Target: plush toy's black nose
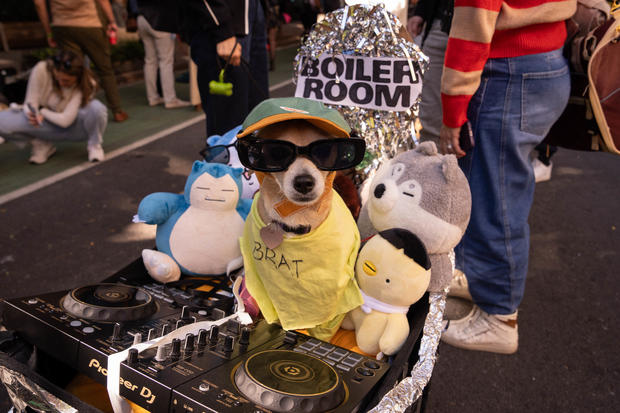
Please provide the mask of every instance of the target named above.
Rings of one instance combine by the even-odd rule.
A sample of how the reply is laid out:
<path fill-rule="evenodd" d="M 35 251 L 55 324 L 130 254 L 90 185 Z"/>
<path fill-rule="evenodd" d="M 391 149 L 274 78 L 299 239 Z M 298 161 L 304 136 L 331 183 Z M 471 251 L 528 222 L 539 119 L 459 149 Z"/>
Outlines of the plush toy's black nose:
<path fill-rule="evenodd" d="M 374 192 L 374 196 L 377 198 L 381 198 L 383 195 L 386 189 L 385 185 L 384 184 L 380 184 L 376 186 Z"/>
<path fill-rule="evenodd" d="M 295 190 L 302 194 L 306 194 L 313 190 L 315 184 L 315 180 L 311 175 L 307 174 L 303 174 L 295 177 L 293 184 Z"/>

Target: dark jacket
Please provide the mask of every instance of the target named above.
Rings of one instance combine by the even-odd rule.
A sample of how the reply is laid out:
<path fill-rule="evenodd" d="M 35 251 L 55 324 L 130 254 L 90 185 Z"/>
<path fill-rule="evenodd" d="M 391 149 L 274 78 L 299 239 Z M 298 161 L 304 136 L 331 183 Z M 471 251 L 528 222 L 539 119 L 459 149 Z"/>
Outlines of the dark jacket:
<path fill-rule="evenodd" d="M 434 20 L 440 19 L 441 23 L 441 30 L 448 34 L 450 30 L 454 4 L 454 0 L 419 0 L 415 8 L 414 15 L 422 17 L 426 24 L 423 36 L 424 41 L 429 33 Z"/>
<path fill-rule="evenodd" d="M 198 32 L 210 32 L 213 37 L 214 41 L 218 42 L 236 35 L 237 36 L 247 35 L 249 31 L 248 12 L 251 0 L 175 0 L 179 6 L 179 32 L 184 40 L 190 41 L 194 34 Z"/>

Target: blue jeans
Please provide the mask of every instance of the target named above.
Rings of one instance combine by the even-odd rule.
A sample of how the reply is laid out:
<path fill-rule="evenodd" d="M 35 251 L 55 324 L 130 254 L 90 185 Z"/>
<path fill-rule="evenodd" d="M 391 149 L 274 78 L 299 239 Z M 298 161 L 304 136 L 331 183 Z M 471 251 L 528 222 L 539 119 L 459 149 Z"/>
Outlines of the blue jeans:
<path fill-rule="evenodd" d="M 474 302 L 488 314 L 510 314 L 516 311 L 523 297 L 528 264 L 529 244 L 528 216 L 532 204 L 535 184 L 533 172 L 529 157 L 530 152 L 542 140 L 567 105 L 570 89 L 569 69 L 560 49 L 550 52 L 511 58 L 489 59 L 484 68 L 480 85 L 469 106 L 468 113 L 475 137 L 475 146 L 459 163 L 469 182 L 472 195 L 472 212 L 469 225 L 456 251 L 456 267 L 465 272 Z"/>
<path fill-rule="evenodd" d="M 198 86 L 202 104 L 207 120 L 206 124 L 207 136 L 218 135 L 223 135 L 228 131 L 241 124 L 252 109 L 263 100 L 269 97 L 268 84 L 268 67 L 266 29 L 263 9 L 259 0 L 250 0 L 248 17 L 249 23 L 249 35 L 236 37 L 242 47 L 242 57 L 249 64 L 249 68 L 243 63 L 239 66 L 228 65 L 225 72 L 224 81 L 233 83 L 233 96 L 213 95 L 209 93 L 209 82 L 218 79 L 221 68 L 225 67 L 225 62 L 216 55 L 216 42 L 211 34 L 207 32 L 199 32 L 191 38 L 191 56 L 198 69 L 197 76 Z"/>
<path fill-rule="evenodd" d="M 88 146 L 102 143 L 103 135 L 107 125 L 107 118 L 108 114 L 107 109 L 99 100 L 93 99 L 85 106 L 79 109 L 76 120 L 72 124 L 65 128 L 48 121 L 44 120 L 42 124 L 37 127 L 31 125 L 23 111 L 4 110 L 0 112 L 0 135 L 8 140 L 21 141 L 27 141 L 34 138 L 45 140 L 53 143 L 63 141 L 87 141 Z"/>

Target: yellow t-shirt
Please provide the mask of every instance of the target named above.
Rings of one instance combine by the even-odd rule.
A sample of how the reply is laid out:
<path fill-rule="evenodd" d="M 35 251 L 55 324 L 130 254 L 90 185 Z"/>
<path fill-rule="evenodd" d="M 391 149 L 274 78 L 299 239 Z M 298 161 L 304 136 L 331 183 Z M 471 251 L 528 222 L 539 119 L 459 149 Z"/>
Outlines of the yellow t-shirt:
<path fill-rule="evenodd" d="M 326 323 L 331 328 L 329 321 L 337 318 L 341 321 L 342 315 L 364 303 L 355 278 L 354 267 L 360 244 L 360 234 L 348 207 L 334 190 L 331 210 L 325 221 L 310 233 L 299 236 L 285 237 L 284 241 L 273 250 L 266 247 L 260 236 L 259 231 L 265 225 L 258 213 L 258 200 L 261 192 L 256 196 L 245 224 L 244 233 L 240 241 L 244 262 L 247 289 L 257 302 L 266 321 L 272 323 L 279 321 L 285 330 L 310 329 Z"/>

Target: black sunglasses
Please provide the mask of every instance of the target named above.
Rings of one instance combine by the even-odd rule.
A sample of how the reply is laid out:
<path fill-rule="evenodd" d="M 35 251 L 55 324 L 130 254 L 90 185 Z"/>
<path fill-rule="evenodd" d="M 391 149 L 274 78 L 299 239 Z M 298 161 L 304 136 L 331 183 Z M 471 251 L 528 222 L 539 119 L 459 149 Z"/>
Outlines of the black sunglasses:
<path fill-rule="evenodd" d="M 301 147 L 287 141 L 259 138 L 255 136 L 250 136 L 236 141 L 235 145 L 241 162 L 245 167 L 256 171 L 269 172 L 285 171 L 295 160 L 300 155 L 306 156 L 321 170 L 332 171 L 352 168 L 361 162 L 364 156 L 366 144 L 364 140 L 356 137 L 348 138 L 333 138 L 318 140 L 306 146 Z"/>
<path fill-rule="evenodd" d="M 206 162 L 212 163 L 216 163 L 227 164 L 230 162 L 230 153 L 228 148 L 235 146 L 235 143 L 225 145 L 218 145 L 208 146 L 202 149 L 200 152 Z"/>
<path fill-rule="evenodd" d="M 70 70 L 72 67 L 72 59 L 67 59 L 63 60 L 60 55 L 57 55 L 53 57 L 53 62 L 55 67 L 58 69 L 64 68 L 66 70 Z"/>

